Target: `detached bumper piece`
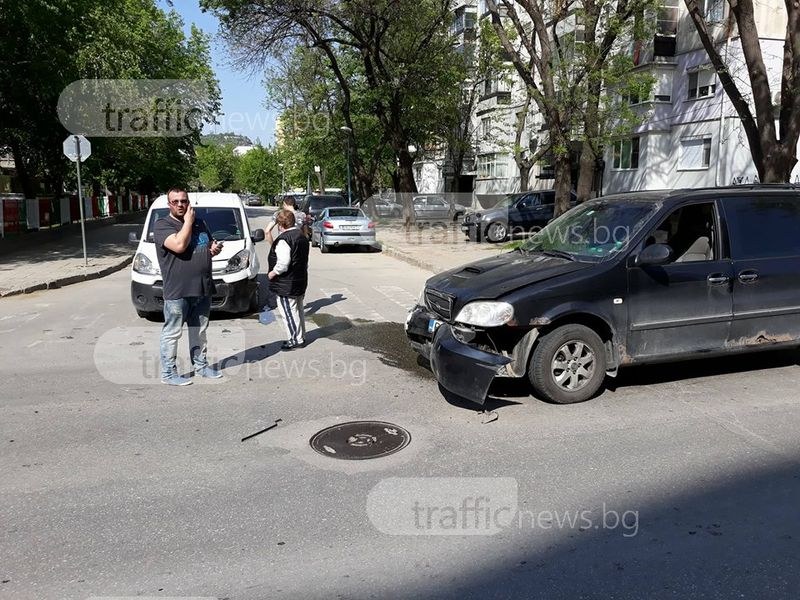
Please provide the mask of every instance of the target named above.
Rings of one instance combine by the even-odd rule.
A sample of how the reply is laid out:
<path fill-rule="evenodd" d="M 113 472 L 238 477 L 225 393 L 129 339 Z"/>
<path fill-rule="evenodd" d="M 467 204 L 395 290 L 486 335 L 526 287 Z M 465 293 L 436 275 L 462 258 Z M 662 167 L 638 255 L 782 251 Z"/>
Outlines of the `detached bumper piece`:
<path fill-rule="evenodd" d="M 438 381 L 446 390 L 482 406 L 485 402 L 489 388 L 494 378 L 503 367 L 511 362 L 510 358 L 484 351 L 459 341 L 448 324 L 443 324 L 437 328 L 433 340 L 430 357 L 431 367 Z"/>

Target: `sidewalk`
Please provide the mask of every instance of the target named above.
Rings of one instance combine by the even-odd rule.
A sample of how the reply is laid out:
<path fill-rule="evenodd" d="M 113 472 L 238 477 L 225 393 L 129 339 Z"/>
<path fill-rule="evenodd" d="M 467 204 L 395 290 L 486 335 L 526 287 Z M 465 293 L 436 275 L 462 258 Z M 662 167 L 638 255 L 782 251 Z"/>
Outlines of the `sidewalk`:
<path fill-rule="evenodd" d="M 432 272 L 437 273 L 471 262 L 492 256 L 505 251 L 502 244 L 468 242 L 456 223 L 448 228 L 427 226 L 421 229 L 414 227 L 407 232 L 401 225 L 378 224 L 377 239 L 381 244 L 383 253 Z"/>
<path fill-rule="evenodd" d="M 84 265 L 80 226 L 74 226 L 56 237 L 49 232 L 26 234 L 19 239 L 20 250 L 13 250 L 14 238 L 4 240 L 4 250 L 0 257 L 0 297 L 60 287 L 82 281 L 99 278 L 126 267 L 132 260 L 136 247 L 127 241 L 129 232 L 140 233 L 145 216 L 145 212 L 135 215 L 126 215 L 132 222 L 106 224 L 86 228 L 88 267 Z M 37 239 L 41 240 L 41 244 L 36 244 Z"/>

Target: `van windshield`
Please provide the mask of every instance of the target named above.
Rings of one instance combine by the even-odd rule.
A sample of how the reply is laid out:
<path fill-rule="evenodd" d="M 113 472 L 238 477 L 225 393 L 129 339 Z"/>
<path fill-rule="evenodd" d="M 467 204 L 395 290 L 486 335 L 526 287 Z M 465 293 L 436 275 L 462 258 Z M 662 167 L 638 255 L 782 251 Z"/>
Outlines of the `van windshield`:
<path fill-rule="evenodd" d="M 244 239 L 244 231 L 240 211 L 235 208 L 219 207 L 195 207 L 196 219 L 204 220 L 214 239 L 221 241 L 234 241 Z M 157 220 L 165 217 L 170 213 L 168 208 L 153 209 L 147 224 L 147 242 L 154 243 L 154 225 Z"/>
<path fill-rule="evenodd" d="M 563 214 L 530 238 L 519 248 L 523 252 L 551 252 L 566 253 L 578 260 L 600 261 L 617 253 L 627 246 L 628 241 L 646 224 L 659 207 L 659 203 L 630 201 L 608 201 L 597 199 L 582 204 Z"/>
<path fill-rule="evenodd" d="M 321 211 L 322 209 L 334 206 L 346 206 L 347 202 L 342 196 L 320 196 L 311 198 L 309 202 L 310 209 L 316 211 Z"/>

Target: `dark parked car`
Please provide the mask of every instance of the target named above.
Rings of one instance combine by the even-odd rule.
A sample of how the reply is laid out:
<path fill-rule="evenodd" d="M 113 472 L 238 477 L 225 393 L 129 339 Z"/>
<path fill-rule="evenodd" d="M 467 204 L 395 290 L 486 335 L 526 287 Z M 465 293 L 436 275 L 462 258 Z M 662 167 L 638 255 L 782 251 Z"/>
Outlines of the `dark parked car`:
<path fill-rule="evenodd" d="M 342 196 L 337 194 L 331 195 L 306 195 L 299 207 L 299 210 L 307 215 L 307 223 L 309 230 L 309 238 L 312 226 L 317 217 L 325 208 L 336 207 L 348 207 L 348 200 Z"/>
<path fill-rule="evenodd" d="M 557 403 L 581 402 L 593 396 L 601 387 L 607 374 L 614 377 L 620 367 L 657 361 L 680 360 L 739 352 L 800 345 L 800 191 L 793 186 L 756 186 L 695 190 L 644 192 L 605 197 L 583 203 L 557 218 L 515 250 L 436 275 L 427 281 L 420 304 L 410 312 L 405 328 L 414 348 L 429 358 L 438 381 L 445 389 L 482 404 L 496 376 L 528 377 L 538 396 Z"/>
<path fill-rule="evenodd" d="M 426 196 L 415 196 L 413 199 L 413 207 L 416 221 L 421 222 L 441 221 L 448 222 L 459 220 L 466 212 L 468 208 L 458 204 L 451 205 L 449 201 L 444 197 L 436 195 L 430 195 Z"/>
<path fill-rule="evenodd" d="M 516 233 L 529 232 L 533 229 L 543 227 L 554 217 L 555 195 L 554 189 L 511 194 L 506 196 L 492 208 L 468 213 L 464 217 L 461 228 L 469 238 L 477 241 L 485 239 L 491 242 L 501 242 Z M 571 192 L 571 203 L 573 207 L 576 202 L 576 195 Z"/>

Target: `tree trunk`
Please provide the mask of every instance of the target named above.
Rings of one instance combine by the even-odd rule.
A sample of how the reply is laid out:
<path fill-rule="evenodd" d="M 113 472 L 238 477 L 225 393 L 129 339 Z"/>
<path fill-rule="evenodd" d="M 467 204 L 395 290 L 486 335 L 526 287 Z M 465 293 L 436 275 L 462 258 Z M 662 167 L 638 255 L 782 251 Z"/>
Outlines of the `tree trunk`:
<path fill-rule="evenodd" d="M 792 153 L 786 152 L 787 148 L 783 147 L 775 150 L 770 154 L 765 157 L 763 174 L 761 178 L 761 183 L 786 183 L 790 182 L 791 174 L 793 169 L 797 162 L 796 156 Z"/>
<path fill-rule="evenodd" d="M 528 164 L 523 161 L 518 161 L 517 164 L 519 170 L 520 176 L 520 191 L 527 191 L 530 187 L 530 172 L 532 168 L 533 164 Z"/>
<path fill-rule="evenodd" d="M 554 217 L 557 217 L 570 209 L 570 193 L 572 185 L 571 172 L 572 161 L 569 152 L 566 152 L 559 152 L 555 154 L 554 161 L 555 181 L 554 185 L 555 191 L 555 204 Z"/>
<path fill-rule="evenodd" d="M 576 192 L 578 202 L 589 200 L 592 194 L 592 186 L 595 178 L 596 160 L 595 154 L 589 142 L 584 140 L 580 157 L 579 168 L 579 173 Z"/>

